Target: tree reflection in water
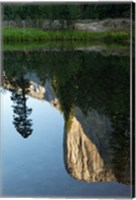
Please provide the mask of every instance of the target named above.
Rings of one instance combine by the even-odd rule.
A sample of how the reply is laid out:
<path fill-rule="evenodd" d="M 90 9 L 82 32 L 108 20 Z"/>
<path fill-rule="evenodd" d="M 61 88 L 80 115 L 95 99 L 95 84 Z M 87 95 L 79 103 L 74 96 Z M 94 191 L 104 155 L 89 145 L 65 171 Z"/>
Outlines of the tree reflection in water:
<path fill-rule="evenodd" d="M 31 128 L 32 124 L 32 120 L 27 117 L 31 114 L 32 110 L 31 108 L 28 108 L 26 104 L 27 100 L 26 94 L 29 92 L 28 87 L 29 87 L 29 83 L 28 81 L 24 79 L 23 75 L 22 74 L 19 78 L 15 79 L 15 81 L 13 83 L 14 88 L 16 88 L 16 90 L 12 91 L 12 94 L 11 99 L 14 103 L 13 108 L 13 110 L 15 114 L 13 116 L 14 119 L 13 124 L 14 124 L 17 131 L 25 138 L 32 134 L 33 129 Z"/>

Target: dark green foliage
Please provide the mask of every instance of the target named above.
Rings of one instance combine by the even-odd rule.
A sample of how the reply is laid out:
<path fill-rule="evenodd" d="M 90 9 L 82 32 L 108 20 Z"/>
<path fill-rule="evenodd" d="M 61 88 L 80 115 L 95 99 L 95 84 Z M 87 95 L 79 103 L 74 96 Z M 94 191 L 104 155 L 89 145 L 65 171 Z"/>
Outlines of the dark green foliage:
<path fill-rule="evenodd" d="M 71 51 L 62 51 L 61 53 L 57 52 L 35 52 L 31 53 L 17 52 L 11 52 L 5 53 L 4 60 L 4 69 L 10 80 L 11 80 L 11 75 L 16 65 L 19 67 L 15 70 L 19 72 L 21 69 L 21 65 L 18 64 L 22 62 L 24 66 L 27 66 L 27 71 L 29 71 L 37 74 L 40 79 L 43 86 L 47 77 L 50 78 L 52 84 L 56 94 L 58 97 L 61 105 L 61 109 L 66 117 L 67 119 L 74 107 L 79 106 L 84 113 L 87 113 L 89 109 L 95 109 L 99 112 L 109 115 L 111 119 L 116 117 L 121 113 L 128 113 L 129 107 L 129 57 L 111 56 L 105 57 L 98 53 L 85 53 L 78 51 L 75 52 Z"/>
<path fill-rule="evenodd" d="M 130 17 L 130 4 L 125 4 L 113 3 L 107 4 L 109 3 L 102 4 L 102 3 L 100 4 L 96 3 L 98 4 L 85 5 L 81 5 L 82 9 L 81 16 L 83 19 L 97 19 L 114 18 L 119 18 Z"/>
<path fill-rule="evenodd" d="M 4 20 L 18 20 L 23 19 L 21 20 L 28 19 L 53 19 L 58 19 L 62 20 L 67 19 L 65 20 L 85 19 L 95 19 L 114 18 L 122 18 L 126 17 L 129 18 L 130 16 L 130 9 L 131 3 L 90 3 L 82 4 L 78 3 L 72 4 L 69 3 L 65 4 L 66 3 L 60 4 L 46 4 L 42 3 L 44 4 L 6 4 L 2 7 L 4 7 Z"/>

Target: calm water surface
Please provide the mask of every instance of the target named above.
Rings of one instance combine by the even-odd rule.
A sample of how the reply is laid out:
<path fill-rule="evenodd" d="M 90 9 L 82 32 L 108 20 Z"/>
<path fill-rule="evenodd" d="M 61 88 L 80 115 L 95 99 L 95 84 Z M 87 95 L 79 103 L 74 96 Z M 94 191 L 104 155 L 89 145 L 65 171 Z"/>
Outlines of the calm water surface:
<path fill-rule="evenodd" d="M 42 51 L 4 51 L 4 85 L 3 92 L 1 96 L 2 102 L 2 196 L 31 197 L 114 197 L 130 197 L 131 193 L 130 181 L 129 150 L 129 57 L 122 55 L 103 55 L 100 53 L 85 51 L 74 51 L 70 50 Z"/>

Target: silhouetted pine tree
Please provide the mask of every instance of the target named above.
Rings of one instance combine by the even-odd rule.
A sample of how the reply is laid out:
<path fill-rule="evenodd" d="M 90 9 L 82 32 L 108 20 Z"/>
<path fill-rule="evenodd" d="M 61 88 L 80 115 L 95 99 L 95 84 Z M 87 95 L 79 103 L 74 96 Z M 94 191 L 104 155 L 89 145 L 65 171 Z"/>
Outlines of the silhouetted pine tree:
<path fill-rule="evenodd" d="M 14 83 L 14 87 L 19 88 L 20 88 L 20 90 L 19 92 L 13 91 L 12 94 L 11 101 L 12 99 L 14 103 L 13 108 L 15 115 L 13 115 L 14 120 L 13 123 L 14 124 L 17 131 L 25 138 L 32 134 L 33 129 L 31 128 L 32 124 L 32 120 L 27 117 L 31 114 L 32 110 L 33 109 L 27 108 L 26 102 L 27 100 L 26 95 L 28 92 L 28 85 L 29 85 L 28 81 L 23 78 L 23 76 L 19 77 L 21 78 L 16 79 L 16 81 Z"/>

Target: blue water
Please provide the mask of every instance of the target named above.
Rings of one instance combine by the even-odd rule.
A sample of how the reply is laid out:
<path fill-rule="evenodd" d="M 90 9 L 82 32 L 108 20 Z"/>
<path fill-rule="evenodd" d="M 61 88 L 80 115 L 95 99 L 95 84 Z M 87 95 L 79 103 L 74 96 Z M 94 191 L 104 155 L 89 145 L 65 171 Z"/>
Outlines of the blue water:
<path fill-rule="evenodd" d="M 5 91 L 5 93 L 1 95 L 2 119 L 2 196 L 5 197 L 48 197 L 88 197 L 92 198 L 109 197 L 113 198 L 120 197 L 130 197 L 130 186 L 129 186 L 115 182 L 88 183 L 84 182 L 73 179 L 70 175 L 66 172 L 64 164 L 63 146 L 64 122 L 63 116 L 60 111 L 51 106 L 48 102 L 35 99 L 36 98 L 28 97 L 28 107 L 34 108 L 31 114 L 33 133 L 25 140 L 16 130 L 13 124 L 13 112 L 12 103 L 10 98 L 11 94 L 9 91 Z"/>

